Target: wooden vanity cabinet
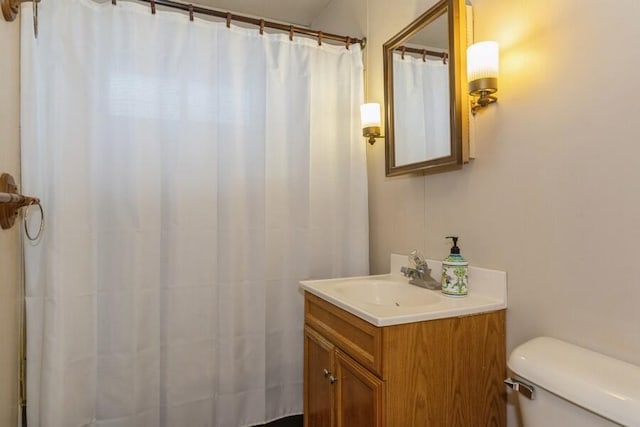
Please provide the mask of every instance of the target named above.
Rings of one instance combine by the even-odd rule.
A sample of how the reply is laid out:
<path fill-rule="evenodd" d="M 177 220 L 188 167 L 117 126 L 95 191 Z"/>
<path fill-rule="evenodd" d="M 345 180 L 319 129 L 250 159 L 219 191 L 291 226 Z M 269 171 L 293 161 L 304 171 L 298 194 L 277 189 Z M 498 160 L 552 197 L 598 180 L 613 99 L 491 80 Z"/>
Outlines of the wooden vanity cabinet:
<path fill-rule="evenodd" d="M 304 420 L 305 426 L 331 426 L 335 424 L 334 419 L 335 414 L 334 405 L 335 400 L 333 383 L 329 378 L 330 373 L 335 371 L 335 346 L 311 329 L 305 326 L 304 335 L 304 386 L 305 390 L 304 399 Z"/>
<path fill-rule="evenodd" d="M 506 375 L 505 342 L 505 310 L 463 317 L 435 320 L 383 327 L 376 327 L 306 291 L 305 295 L 304 386 L 304 427 L 469 427 L 492 426 L 501 427 L 506 425 L 506 391 L 502 382 Z"/>
<path fill-rule="evenodd" d="M 341 351 L 336 350 L 335 376 L 338 380 L 334 384 L 336 392 L 335 400 L 336 420 L 335 425 L 339 427 L 362 426 L 380 427 L 384 425 L 383 418 L 384 382 Z"/>
<path fill-rule="evenodd" d="M 384 394 L 384 382 L 374 375 L 309 327 L 305 327 L 305 426 L 342 426 L 346 427 L 359 425 L 373 427 L 382 426 L 382 413 Z"/>

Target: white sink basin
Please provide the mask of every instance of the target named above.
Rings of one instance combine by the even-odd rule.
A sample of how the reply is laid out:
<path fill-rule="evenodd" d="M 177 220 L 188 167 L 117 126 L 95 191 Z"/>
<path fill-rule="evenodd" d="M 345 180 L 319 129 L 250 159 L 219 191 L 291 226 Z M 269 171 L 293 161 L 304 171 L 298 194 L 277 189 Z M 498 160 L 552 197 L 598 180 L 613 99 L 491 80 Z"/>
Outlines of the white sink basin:
<path fill-rule="evenodd" d="M 425 292 L 425 290 L 412 285 L 385 280 L 367 279 L 348 281 L 336 284 L 334 289 L 336 293 L 351 301 L 359 301 L 364 303 L 383 306 L 402 307 L 410 307 L 430 305 L 438 303 L 440 299 L 439 295 L 429 292 Z"/>
<path fill-rule="evenodd" d="M 485 269 L 469 266 L 469 294 L 465 297 L 447 297 L 439 291 L 433 291 L 408 284 L 408 279 L 399 274 L 401 263 L 406 261 L 406 256 L 391 255 L 391 270 L 399 273 L 383 275 L 333 279 L 300 281 L 301 286 L 305 291 L 313 294 L 363 319 L 376 326 L 385 326 L 489 312 L 506 308 L 506 272 Z M 439 277 L 441 270 L 441 261 L 427 260 L 432 270 L 432 277 Z"/>

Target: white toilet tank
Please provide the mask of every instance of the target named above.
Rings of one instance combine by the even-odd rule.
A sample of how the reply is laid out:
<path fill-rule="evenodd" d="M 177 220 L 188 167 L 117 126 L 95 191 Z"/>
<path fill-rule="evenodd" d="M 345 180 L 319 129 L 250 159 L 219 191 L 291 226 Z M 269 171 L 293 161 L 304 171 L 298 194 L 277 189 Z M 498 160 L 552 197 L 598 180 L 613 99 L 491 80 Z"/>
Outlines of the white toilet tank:
<path fill-rule="evenodd" d="M 519 400 L 522 418 L 524 427 L 583 427 L 616 426 L 640 427 L 640 367 L 552 338 L 540 337 L 529 341 L 514 349 L 508 360 L 508 365 L 515 376 L 504 381 L 520 391 Z M 527 398 L 529 385 L 533 390 L 533 399 Z"/>

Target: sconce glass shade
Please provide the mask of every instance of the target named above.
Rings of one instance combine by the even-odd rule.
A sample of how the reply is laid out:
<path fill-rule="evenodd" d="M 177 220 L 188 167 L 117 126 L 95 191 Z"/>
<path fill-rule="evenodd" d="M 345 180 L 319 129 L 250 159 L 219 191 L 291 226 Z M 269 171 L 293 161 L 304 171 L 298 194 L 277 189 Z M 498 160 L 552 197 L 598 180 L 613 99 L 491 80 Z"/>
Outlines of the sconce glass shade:
<path fill-rule="evenodd" d="M 369 103 L 361 105 L 361 121 L 363 136 L 368 138 L 368 142 L 373 145 L 375 142 L 375 138 L 380 137 L 381 127 L 381 120 L 380 105 L 377 103 Z"/>
<path fill-rule="evenodd" d="M 499 66 L 499 48 L 497 42 L 491 41 L 484 41 L 472 45 L 467 48 L 467 76 L 469 84 L 469 93 L 472 95 L 479 95 L 483 92 L 486 93 L 495 93 L 498 87 L 497 85 Z"/>
<path fill-rule="evenodd" d="M 361 114 L 361 122 L 362 128 L 371 127 L 380 127 L 381 119 L 380 104 L 376 103 L 367 103 L 360 106 Z"/>

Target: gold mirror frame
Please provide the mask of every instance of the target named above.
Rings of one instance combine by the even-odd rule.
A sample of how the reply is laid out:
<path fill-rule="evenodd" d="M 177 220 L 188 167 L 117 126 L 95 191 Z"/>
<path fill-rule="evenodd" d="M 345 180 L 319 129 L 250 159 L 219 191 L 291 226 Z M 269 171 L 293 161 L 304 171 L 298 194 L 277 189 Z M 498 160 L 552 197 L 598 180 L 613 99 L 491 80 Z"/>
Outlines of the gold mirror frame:
<path fill-rule="evenodd" d="M 441 0 L 399 33 L 383 45 L 384 84 L 385 100 L 385 124 L 386 128 L 385 153 L 386 176 L 394 176 L 413 173 L 433 174 L 458 169 L 468 160 L 469 149 L 468 144 L 468 95 L 464 89 L 467 85 L 466 80 L 466 34 L 467 30 L 465 0 Z M 443 11 L 448 15 L 449 51 L 449 72 L 451 153 L 449 156 L 413 163 L 401 165 L 395 165 L 395 145 L 393 79 L 393 52 L 435 19 L 443 15 Z"/>

